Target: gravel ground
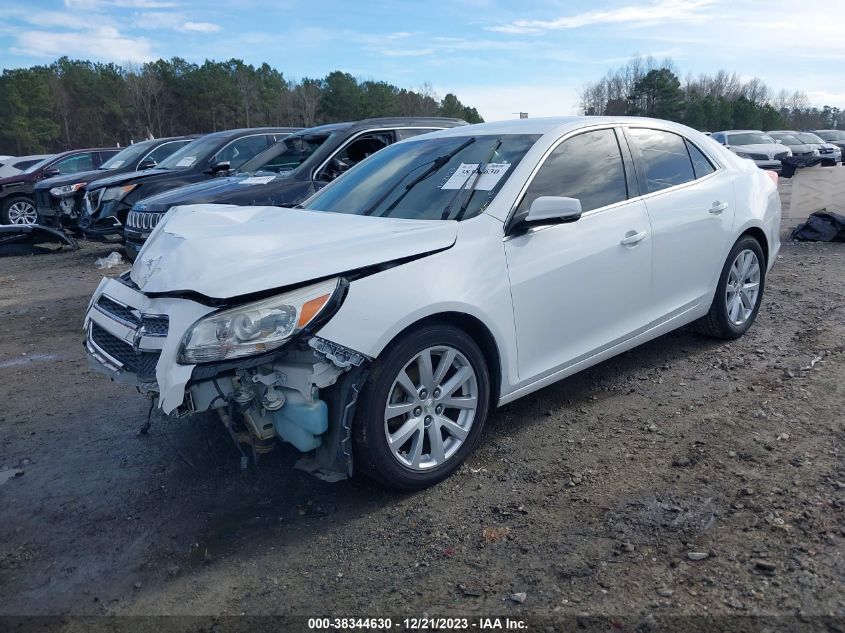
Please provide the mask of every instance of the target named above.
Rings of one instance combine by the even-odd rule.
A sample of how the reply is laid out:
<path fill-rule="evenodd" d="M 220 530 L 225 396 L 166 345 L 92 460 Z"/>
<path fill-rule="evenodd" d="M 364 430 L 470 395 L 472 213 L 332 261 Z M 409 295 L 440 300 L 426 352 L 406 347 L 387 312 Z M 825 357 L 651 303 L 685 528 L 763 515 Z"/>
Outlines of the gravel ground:
<path fill-rule="evenodd" d="M 845 618 L 845 479 L 843 415 L 845 387 L 845 244 L 786 244 L 770 277 L 757 324 L 737 343 L 714 342 L 685 331 L 675 332 L 496 411 L 478 450 L 454 477 L 433 489 L 413 494 L 391 493 L 363 480 L 326 484 L 292 468 L 296 451 L 283 447 L 263 458 L 257 469 L 239 471 L 237 455 L 221 425 L 206 417 L 177 421 L 155 420 L 147 436 L 137 434 L 147 415 L 147 402 L 130 388 L 113 384 L 86 367 L 80 327 L 87 302 L 101 275 L 93 263 L 110 249 L 87 242 L 80 251 L 0 259 L 0 590 L 0 615 L 27 614 L 265 614 L 391 616 L 430 615 L 533 615 L 616 614 L 647 626 L 668 616 L 748 615 Z"/>

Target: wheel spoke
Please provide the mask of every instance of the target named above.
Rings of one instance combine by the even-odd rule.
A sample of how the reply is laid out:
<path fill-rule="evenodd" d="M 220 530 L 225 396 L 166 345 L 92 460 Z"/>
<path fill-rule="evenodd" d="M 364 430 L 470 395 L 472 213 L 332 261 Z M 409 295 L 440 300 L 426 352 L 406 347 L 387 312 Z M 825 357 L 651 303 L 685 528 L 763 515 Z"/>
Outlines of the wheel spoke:
<path fill-rule="evenodd" d="M 419 404 L 416 402 L 405 402 L 401 403 L 387 404 L 385 411 L 385 419 L 388 420 L 411 412 Z"/>
<path fill-rule="evenodd" d="M 434 384 L 435 386 L 440 385 L 449 369 L 452 365 L 456 356 L 456 351 L 453 349 L 449 349 L 446 353 L 442 355 L 433 377 Z"/>
<path fill-rule="evenodd" d="M 432 424 L 428 429 L 428 433 L 430 448 L 430 457 L 438 464 L 442 463 L 446 460 L 442 437 L 439 428 L 436 424 Z"/>
<path fill-rule="evenodd" d="M 412 419 L 405 422 L 396 432 L 391 435 L 389 440 L 391 447 L 394 451 L 398 451 L 407 441 L 411 436 L 419 430 L 420 424 L 418 419 Z"/>
<path fill-rule="evenodd" d="M 424 349 L 419 355 L 417 361 L 419 372 L 421 386 L 426 388 L 430 393 L 434 388 L 435 384 L 433 376 L 432 360 L 430 349 Z"/>
<path fill-rule="evenodd" d="M 461 441 L 465 440 L 468 434 L 468 431 L 450 419 L 445 416 L 438 416 L 437 421 L 438 425 L 446 429 L 450 435 Z"/>
<path fill-rule="evenodd" d="M 401 370 L 397 378 L 397 384 L 400 386 L 410 395 L 416 400 L 418 397 L 418 391 L 417 387 L 410 378 L 407 374 L 405 370 Z"/>
<path fill-rule="evenodd" d="M 419 468 L 422 455 L 423 443 L 423 433 L 418 431 L 414 436 L 408 456 L 413 468 Z"/>
<path fill-rule="evenodd" d="M 441 398 L 445 398 L 450 396 L 472 378 L 473 374 L 472 370 L 467 366 L 463 366 L 441 387 Z"/>
<path fill-rule="evenodd" d="M 735 296 L 729 308 L 729 318 L 735 323 L 738 319 L 741 302 L 737 296 Z"/>
<path fill-rule="evenodd" d="M 477 405 L 477 398 L 473 396 L 451 396 L 441 400 L 440 402 L 445 408 L 470 409 L 475 409 Z"/>

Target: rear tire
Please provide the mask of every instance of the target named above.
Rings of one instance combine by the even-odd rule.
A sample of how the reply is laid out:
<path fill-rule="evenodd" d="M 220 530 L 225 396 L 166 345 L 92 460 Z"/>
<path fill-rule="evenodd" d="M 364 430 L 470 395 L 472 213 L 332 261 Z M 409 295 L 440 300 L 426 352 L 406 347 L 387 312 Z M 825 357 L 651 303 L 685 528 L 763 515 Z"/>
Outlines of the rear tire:
<path fill-rule="evenodd" d="M 409 333 L 390 345 L 374 363 L 357 408 L 353 428 L 354 463 L 357 470 L 389 487 L 404 489 L 420 489 L 434 485 L 451 475 L 473 450 L 480 436 L 490 408 L 490 375 L 484 356 L 476 342 L 464 331 L 445 323 L 431 323 Z"/>
<path fill-rule="evenodd" d="M 692 328 L 700 333 L 711 337 L 731 340 L 739 338 L 749 329 L 756 319 L 762 300 L 765 284 L 766 265 L 762 248 L 758 240 L 750 236 L 741 237 L 731 250 L 721 272 L 715 295 L 708 314 L 691 324 Z"/>

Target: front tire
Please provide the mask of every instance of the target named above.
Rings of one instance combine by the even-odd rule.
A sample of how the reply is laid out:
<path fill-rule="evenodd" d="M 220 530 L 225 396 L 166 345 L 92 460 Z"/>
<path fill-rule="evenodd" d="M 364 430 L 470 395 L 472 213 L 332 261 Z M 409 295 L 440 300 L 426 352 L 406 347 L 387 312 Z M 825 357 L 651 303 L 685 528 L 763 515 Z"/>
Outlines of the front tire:
<path fill-rule="evenodd" d="M 31 199 L 25 196 L 15 196 L 8 199 L 4 202 L 0 211 L 0 223 L 10 225 L 32 225 L 38 223 L 38 215 L 35 205 Z"/>
<path fill-rule="evenodd" d="M 438 483 L 453 473 L 473 450 L 480 436 L 490 409 L 490 375 L 484 356 L 476 342 L 463 330 L 444 323 L 433 323 L 412 331 L 390 345 L 374 363 L 357 408 L 353 430 L 353 447 L 356 468 L 387 486 L 402 489 L 421 489 Z"/>
<path fill-rule="evenodd" d="M 694 329 L 708 336 L 725 339 L 738 339 L 749 329 L 756 319 L 762 300 L 765 284 L 765 259 L 761 245 L 756 239 L 750 236 L 746 236 L 739 239 L 732 249 L 723 267 L 715 295 L 708 314 L 692 324 Z"/>

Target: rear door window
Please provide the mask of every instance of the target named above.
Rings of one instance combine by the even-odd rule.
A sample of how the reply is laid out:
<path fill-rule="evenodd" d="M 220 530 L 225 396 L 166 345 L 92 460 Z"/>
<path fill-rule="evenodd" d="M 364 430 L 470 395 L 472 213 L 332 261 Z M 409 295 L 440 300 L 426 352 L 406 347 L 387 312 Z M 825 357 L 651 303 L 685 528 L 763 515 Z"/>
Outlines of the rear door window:
<path fill-rule="evenodd" d="M 688 140 L 686 140 L 687 147 L 693 166 L 693 168 L 696 179 L 701 178 L 715 171 L 715 168 L 707 157 L 693 144 Z"/>
<path fill-rule="evenodd" d="M 633 144 L 632 150 L 639 165 L 638 174 L 644 193 L 651 193 L 689 182 L 696 179 L 690 154 L 687 149 L 685 139 L 679 135 L 670 132 L 645 128 L 629 128 L 628 134 Z"/>
<path fill-rule="evenodd" d="M 543 196 L 559 196 L 579 199 L 584 212 L 613 204 L 627 199 L 628 195 L 624 168 L 619 145 L 614 129 L 602 129 L 579 134 L 564 141 L 553 150 L 535 176 L 517 209 L 517 219 L 528 212 L 531 204 L 536 198 Z"/>
<path fill-rule="evenodd" d="M 254 135 L 241 138 L 231 142 L 218 152 L 213 162 L 216 163 L 228 162 L 232 170 L 237 169 L 247 161 L 268 147 L 269 143 L 273 142 L 272 135 Z"/>
<path fill-rule="evenodd" d="M 393 143 L 395 139 L 394 132 L 386 131 L 381 131 L 361 135 L 350 141 L 333 155 L 317 177 L 317 180 L 330 181 L 336 178 L 353 166 L 371 155 Z"/>
<path fill-rule="evenodd" d="M 93 152 L 85 152 L 87 153 L 78 154 L 62 159 L 49 166 L 58 170 L 60 174 L 64 175 L 77 173 L 83 171 L 93 170 L 95 168 Z"/>
<path fill-rule="evenodd" d="M 186 140 L 174 141 L 162 144 L 156 148 L 145 157 L 142 160 L 152 159 L 157 164 L 159 163 L 179 149 L 191 142 L 191 139 L 184 139 Z"/>

